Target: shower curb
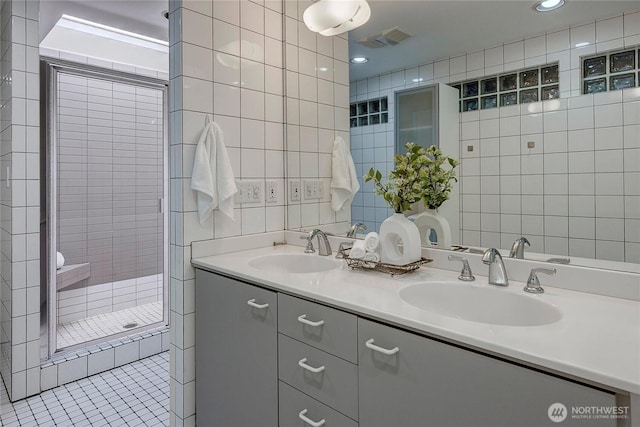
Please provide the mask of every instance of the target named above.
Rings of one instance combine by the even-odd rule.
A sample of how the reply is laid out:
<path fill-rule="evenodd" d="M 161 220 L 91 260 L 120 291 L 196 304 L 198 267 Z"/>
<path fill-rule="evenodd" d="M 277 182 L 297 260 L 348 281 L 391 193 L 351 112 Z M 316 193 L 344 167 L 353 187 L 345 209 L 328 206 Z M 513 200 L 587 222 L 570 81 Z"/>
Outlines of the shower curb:
<path fill-rule="evenodd" d="M 84 378 L 169 350 L 170 341 L 168 325 L 156 328 L 103 343 L 92 345 L 88 347 L 55 355 L 40 365 L 40 392 Z"/>

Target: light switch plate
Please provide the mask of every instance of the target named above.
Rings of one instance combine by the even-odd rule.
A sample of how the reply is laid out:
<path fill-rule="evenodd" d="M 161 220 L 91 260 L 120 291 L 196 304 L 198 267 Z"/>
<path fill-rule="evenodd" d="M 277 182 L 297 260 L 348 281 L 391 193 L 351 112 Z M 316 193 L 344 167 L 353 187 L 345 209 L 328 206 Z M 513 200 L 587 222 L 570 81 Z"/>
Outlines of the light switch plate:
<path fill-rule="evenodd" d="M 262 181 L 240 181 L 238 186 L 239 190 L 239 197 L 236 199 L 241 203 L 259 203 L 263 201 L 262 196 Z"/>
<path fill-rule="evenodd" d="M 323 185 L 322 181 L 316 180 L 307 180 L 303 182 L 304 194 L 304 199 L 306 200 L 317 199 L 321 199 L 323 196 Z"/>

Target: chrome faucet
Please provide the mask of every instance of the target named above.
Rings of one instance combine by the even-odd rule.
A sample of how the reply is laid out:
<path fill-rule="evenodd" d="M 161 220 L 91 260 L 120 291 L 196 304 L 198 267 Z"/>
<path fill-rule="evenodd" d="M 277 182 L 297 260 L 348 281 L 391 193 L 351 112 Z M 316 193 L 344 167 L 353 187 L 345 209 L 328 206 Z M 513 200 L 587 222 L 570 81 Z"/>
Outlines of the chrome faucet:
<path fill-rule="evenodd" d="M 502 286 L 508 286 L 509 283 L 502 257 L 497 249 L 493 248 L 489 248 L 484 253 L 482 257 L 482 262 L 489 265 L 488 283 L 493 285 Z"/>
<path fill-rule="evenodd" d="M 509 256 L 511 258 L 524 259 L 524 253 L 525 245 L 530 248 L 530 242 L 525 237 L 521 237 L 516 239 L 511 248 Z"/>
<path fill-rule="evenodd" d="M 357 232 L 358 230 L 362 231 L 366 231 L 367 229 L 366 225 L 365 225 L 361 223 L 353 223 L 355 224 L 351 225 L 350 229 L 347 234 L 346 237 L 352 238 L 356 237 Z"/>
<path fill-rule="evenodd" d="M 306 239 L 308 243 L 307 244 L 307 248 L 305 249 L 305 253 L 311 253 L 315 252 L 312 242 L 314 237 L 318 236 L 318 254 L 322 256 L 328 256 L 332 254 L 332 250 L 328 239 L 326 233 L 319 229 L 315 229 L 306 236 L 301 236 L 301 239 Z"/>

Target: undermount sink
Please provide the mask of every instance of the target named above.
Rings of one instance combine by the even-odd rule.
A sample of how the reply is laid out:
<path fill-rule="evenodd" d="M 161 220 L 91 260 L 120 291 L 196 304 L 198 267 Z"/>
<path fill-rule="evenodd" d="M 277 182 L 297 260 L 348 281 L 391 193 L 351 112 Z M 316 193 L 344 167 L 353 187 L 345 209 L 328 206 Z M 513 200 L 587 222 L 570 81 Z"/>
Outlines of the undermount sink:
<path fill-rule="evenodd" d="M 249 265 L 254 268 L 265 271 L 291 273 L 316 273 L 330 270 L 341 267 L 343 262 L 332 257 L 328 257 L 311 254 L 277 254 L 275 255 L 268 255 L 259 257 L 249 261 Z"/>
<path fill-rule="evenodd" d="M 410 285 L 400 289 L 399 294 L 402 300 L 415 307 L 449 317 L 470 321 L 496 325 L 513 326 L 540 326 L 558 322 L 563 314 L 554 306 L 542 300 L 537 296 L 514 293 L 510 289 L 493 287 L 482 287 L 453 283 L 434 282 Z"/>

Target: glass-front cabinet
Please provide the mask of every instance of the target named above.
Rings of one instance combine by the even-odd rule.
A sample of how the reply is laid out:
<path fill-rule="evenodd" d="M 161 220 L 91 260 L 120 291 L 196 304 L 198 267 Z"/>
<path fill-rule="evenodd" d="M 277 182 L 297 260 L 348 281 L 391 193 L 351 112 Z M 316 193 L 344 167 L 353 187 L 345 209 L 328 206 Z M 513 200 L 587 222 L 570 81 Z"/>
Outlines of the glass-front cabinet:
<path fill-rule="evenodd" d="M 432 85 L 413 88 L 395 92 L 395 153 L 402 154 L 406 153 L 405 143 L 412 142 L 424 147 L 435 145 L 439 147 L 445 155 L 460 160 L 459 117 L 458 108 L 459 94 L 457 89 L 444 84 L 439 83 Z M 456 182 L 449 198 L 437 211 L 448 220 L 451 229 L 452 241 L 460 241 L 460 222 L 459 189 Z M 425 209 L 419 202 L 410 213 L 417 214 Z"/>
<path fill-rule="evenodd" d="M 412 142 L 424 147 L 432 145 L 438 145 L 438 111 L 437 107 L 438 89 L 437 85 L 423 87 L 396 92 L 395 96 L 396 112 L 396 153 L 406 153 L 405 145 L 409 142 Z"/>

